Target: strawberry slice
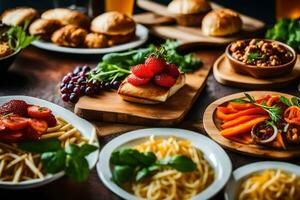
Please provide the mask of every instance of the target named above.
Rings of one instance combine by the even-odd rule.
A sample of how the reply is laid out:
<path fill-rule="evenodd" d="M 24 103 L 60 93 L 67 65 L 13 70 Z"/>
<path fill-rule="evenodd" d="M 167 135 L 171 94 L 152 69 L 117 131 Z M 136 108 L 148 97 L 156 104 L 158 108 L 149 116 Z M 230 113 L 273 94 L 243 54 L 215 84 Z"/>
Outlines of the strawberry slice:
<path fill-rule="evenodd" d="M 170 75 L 166 73 L 161 73 L 163 74 L 156 75 L 154 78 L 154 80 L 155 84 L 160 86 L 169 88 L 173 86 L 176 82 L 176 79 L 175 79 Z"/>
<path fill-rule="evenodd" d="M 167 74 L 168 74 L 175 78 L 176 79 L 179 77 L 180 73 L 176 65 L 172 63 L 168 64 L 167 65 L 166 70 Z"/>
<path fill-rule="evenodd" d="M 139 64 L 137 65 L 132 67 L 131 70 L 134 75 L 140 78 L 152 78 L 154 75 L 153 71 L 148 67 L 144 64 Z"/>
<path fill-rule="evenodd" d="M 133 85 L 138 86 L 147 84 L 150 80 L 150 78 L 140 78 L 134 75 L 135 74 L 130 74 L 127 79 L 127 81 Z"/>
<path fill-rule="evenodd" d="M 166 66 L 166 63 L 164 59 L 153 56 L 151 56 L 146 59 L 145 64 L 147 67 L 151 69 L 155 76 L 156 75 L 161 73 L 165 70 Z"/>
<path fill-rule="evenodd" d="M 57 121 L 54 115 L 52 113 L 50 116 L 44 119 L 47 123 L 48 125 L 48 127 L 53 127 L 57 125 Z"/>

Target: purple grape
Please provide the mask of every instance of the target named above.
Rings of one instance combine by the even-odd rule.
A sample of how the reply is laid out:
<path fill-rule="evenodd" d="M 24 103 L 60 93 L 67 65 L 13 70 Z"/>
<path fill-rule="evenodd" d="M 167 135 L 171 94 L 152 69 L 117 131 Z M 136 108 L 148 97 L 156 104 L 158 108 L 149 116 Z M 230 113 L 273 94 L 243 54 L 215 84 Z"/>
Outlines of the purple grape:
<path fill-rule="evenodd" d="M 93 95 L 94 93 L 93 89 L 91 88 L 93 87 L 87 87 L 85 90 L 85 94 L 89 96 Z"/>
<path fill-rule="evenodd" d="M 67 89 L 72 90 L 73 90 L 75 86 L 74 85 L 73 83 L 69 83 L 67 86 Z"/>
<path fill-rule="evenodd" d="M 73 73 L 77 75 L 78 75 L 78 74 L 82 69 L 82 67 L 78 66 L 74 69 Z"/>
<path fill-rule="evenodd" d="M 86 78 L 82 77 L 80 77 L 77 81 L 78 84 L 82 85 L 86 83 Z"/>
<path fill-rule="evenodd" d="M 75 82 L 77 82 L 79 78 L 79 76 L 74 76 L 73 78 L 72 76 L 72 81 Z"/>
<path fill-rule="evenodd" d="M 73 90 L 73 93 L 77 94 L 75 95 L 80 95 L 81 93 L 80 86 L 76 86 Z"/>
<path fill-rule="evenodd" d="M 62 81 L 65 85 L 67 83 L 71 80 L 71 76 L 64 76 L 62 80 Z"/>
<path fill-rule="evenodd" d="M 88 66 L 87 65 L 83 66 L 82 70 L 83 72 L 87 72 L 91 70 L 92 69 Z"/>
<path fill-rule="evenodd" d="M 74 94 L 76 93 L 71 93 L 69 99 L 71 103 L 77 103 L 79 99 L 78 95 Z"/>
<path fill-rule="evenodd" d="M 65 88 L 65 84 L 63 82 L 60 84 L 60 88 L 61 90 L 64 86 Z"/>
<path fill-rule="evenodd" d="M 82 85 L 81 87 L 80 85 L 80 90 L 83 95 L 85 92 L 86 86 Z"/>
<path fill-rule="evenodd" d="M 66 102 L 70 101 L 69 100 L 69 95 L 67 94 L 63 94 L 62 96 L 62 100 Z"/>
<path fill-rule="evenodd" d="M 61 90 L 62 95 L 63 94 L 67 94 L 69 91 L 70 90 L 66 87 L 63 87 Z"/>

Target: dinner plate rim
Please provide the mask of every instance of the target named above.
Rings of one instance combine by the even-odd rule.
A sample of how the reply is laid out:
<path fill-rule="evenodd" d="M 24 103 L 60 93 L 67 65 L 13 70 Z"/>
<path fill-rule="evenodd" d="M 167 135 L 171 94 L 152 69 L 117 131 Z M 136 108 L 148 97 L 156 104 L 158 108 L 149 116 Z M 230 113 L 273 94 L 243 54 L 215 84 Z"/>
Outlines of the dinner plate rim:
<path fill-rule="evenodd" d="M 224 192 L 224 196 L 225 200 L 231 200 L 233 196 L 234 198 L 235 196 L 235 192 L 237 188 L 234 187 L 237 183 L 238 185 L 241 180 L 254 173 L 259 172 L 263 170 L 275 168 L 276 169 L 282 169 L 289 172 L 295 173 L 300 176 L 300 166 L 291 163 L 279 161 L 258 161 L 260 162 L 256 162 L 244 165 L 234 170 L 225 188 Z"/>
<path fill-rule="evenodd" d="M 136 48 L 136 47 L 140 46 L 146 42 L 149 36 L 149 29 L 144 26 L 140 24 L 136 24 L 136 35 L 137 39 L 129 42 L 127 43 L 121 44 L 106 48 L 74 48 L 58 46 L 50 42 L 40 41 L 41 40 L 34 41 L 33 40 L 32 45 L 38 48 L 50 51 L 62 53 L 75 54 L 87 54 L 85 55 L 92 54 L 90 55 L 99 54 L 103 54 L 117 52 L 124 51 L 130 49 Z"/>
<path fill-rule="evenodd" d="M 23 100 L 27 102 L 35 102 L 38 106 L 43 104 L 51 109 L 55 113 L 57 112 L 66 113 L 64 118 L 68 118 L 67 121 L 76 121 L 83 125 L 80 129 L 84 130 L 83 135 L 87 137 L 94 137 L 94 141 L 95 142 L 91 143 L 99 148 L 87 157 L 90 169 L 94 168 L 98 160 L 98 157 L 100 145 L 96 133 L 96 129 L 91 123 L 86 120 L 79 117 L 70 111 L 66 109 L 61 106 L 43 99 L 40 99 L 35 97 L 23 95 L 11 95 L 7 96 L 0 96 L 0 103 L 15 99 L 19 100 Z M 43 179 L 35 179 L 27 181 L 16 183 L 10 182 L 0 181 L 0 188 L 9 189 L 25 189 L 38 187 L 47 184 L 56 180 L 60 178 L 66 174 L 63 172 L 59 172 L 54 174 L 46 174 Z M 76 123 L 72 123 L 73 126 L 78 128 L 80 126 Z"/>
<path fill-rule="evenodd" d="M 203 152 L 205 157 L 210 163 L 214 168 L 216 176 L 214 182 L 204 190 L 192 198 L 193 200 L 200 199 L 207 199 L 212 197 L 220 191 L 225 185 L 229 179 L 232 171 L 232 164 L 230 159 L 226 152 L 215 142 L 209 138 L 201 134 L 196 132 L 183 129 L 171 128 L 147 128 L 128 132 L 115 138 L 105 145 L 100 152 L 98 161 L 97 166 L 97 172 L 99 177 L 106 187 L 119 196 L 125 199 L 138 200 L 138 197 L 131 194 L 120 187 L 111 180 L 111 171 L 109 167 L 109 158 L 112 152 L 122 145 L 129 143 L 137 139 L 142 139 L 147 138 L 152 135 L 159 137 L 164 136 L 162 137 L 173 136 L 182 139 L 187 139 L 193 142 L 193 144 Z M 209 158 L 205 148 L 204 150 L 199 147 L 205 143 L 214 153 L 210 152 L 210 157 L 212 154 L 213 158 Z M 215 158 L 215 167 L 212 163 Z"/>

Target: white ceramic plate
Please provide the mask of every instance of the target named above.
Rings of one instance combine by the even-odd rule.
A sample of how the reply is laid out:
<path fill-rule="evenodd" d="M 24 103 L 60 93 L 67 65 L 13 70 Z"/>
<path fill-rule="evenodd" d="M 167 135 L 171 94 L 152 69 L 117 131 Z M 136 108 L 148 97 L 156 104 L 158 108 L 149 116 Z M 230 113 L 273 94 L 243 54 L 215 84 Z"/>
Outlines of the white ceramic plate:
<path fill-rule="evenodd" d="M 233 200 L 237 199 L 236 196 L 238 195 L 238 191 L 242 181 L 246 178 L 254 173 L 262 171 L 268 169 L 280 169 L 284 170 L 288 172 L 294 173 L 300 176 L 300 166 L 284 162 L 270 161 L 264 161 L 262 162 L 257 162 L 242 166 L 234 171 L 226 187 L 224 196 L 226 200 Z"/>
<path fill-rule="evenodd" d="M 76 54 L 103 54 L 121 51 L 123 51 L 137 47 L 141 45 L 147 41 L 149 32 L 147 28 L 143 25 L 137 24 L 136 29 L 136 38 L 128 43 L 117 45 L 111 47 L 105 48 L 73 48 L 58 46 L 56 44 L 49 42 L 42 41 L 38 40 L 33 42 L 32 45 L 42 49 L 58 52 Z"/>
<path fill-rule="evenodd" d="M 70 123 L 80 131 L 86 138 L 93 139 L 94 141 L 92 144 L 99 147 L 99 143 L 96 134 L 96 129 L 92 124 L 85 120 L 79 117 L 70 111 L 57 105 L 47 101 L 40 99 L 32 97 L 26 96 L 2 96 L 0 99 L 0 105 L 14 99 L 19 100 L 23 100 L 28 103 L 42 106 L 47 107 L 51 109 L 54 115 L 59 116 L 63 118 Z M 32 188 L 44 185 L 53 181 L 63 176 L 65 172 L 61 172 L 54 174 L 49 174 L 44 177 L 44 179 L 35 179 L 18 183 L 6 182 L 0 181 L 0 188 L 13 189 L 21 189 Z M 92 169 L 96 164 L 98 158 L 99 150 L 98 150 L 87 156 L 87 159 L 89 164 L 89 168 Z"/>
<path fill-rule="evenodd" d="M 130 200 L 138 200 L 138 198 L 132 194 L 129 193 L 120 187 L 111 180 L 112 175 L 109 160 L 112 152 L 120 148 L 134 146 L 147 140 L 152 135 L 158 138 L 167 138 L 171 136 L 181 139 L 186 139 L 192 141 L 193 145 L 204 153 L 205 157 L 209 162 L 214 169 L 216 176 L 214 182 L 208 187 L 203 191 L 197 195 L 192 199 L 199 200 L 199 199 L 203 200 L 208 199 L 213 196 L 217 193 L 222 189 L 229 179 L 231 174 L 232 169 L 232 165 L 230 160 L 228 156 L 222 148 L 216 143 L 207 137 L 195 132 L 190 131 L 181 129 L 169 128 L 151 128 L 149 129 L 141 129 L 136 131 L 132 131 L 122 135 L 114 139 L 104 146 L 100 153 L 99 157 L 99 161 L 97 164 L 97 171 L 100 178 L 105 185 L 113 192 L 125 199 Z"/>

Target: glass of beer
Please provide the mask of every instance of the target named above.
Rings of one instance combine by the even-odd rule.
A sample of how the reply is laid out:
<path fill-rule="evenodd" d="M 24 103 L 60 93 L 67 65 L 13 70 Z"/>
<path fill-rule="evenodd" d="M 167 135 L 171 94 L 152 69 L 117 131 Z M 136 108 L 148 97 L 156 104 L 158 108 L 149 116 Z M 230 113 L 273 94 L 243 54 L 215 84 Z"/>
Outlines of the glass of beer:
<path fill-rule="evenodd" d="M 123 13 L 129 16 L 132 16 L 133 12 L 134 4 L 134 0 L 105 0 L 105 10 L 106 12 L 111 11 L 119 11 L 117 12 Z"/>
<path fill-rule="evenodd" d="M 278 21 L 278 19 L 287 18 L 296 18 L 300 17 L 300 1 L 298 0 L 276 0 L 276 17 Z"/>

